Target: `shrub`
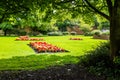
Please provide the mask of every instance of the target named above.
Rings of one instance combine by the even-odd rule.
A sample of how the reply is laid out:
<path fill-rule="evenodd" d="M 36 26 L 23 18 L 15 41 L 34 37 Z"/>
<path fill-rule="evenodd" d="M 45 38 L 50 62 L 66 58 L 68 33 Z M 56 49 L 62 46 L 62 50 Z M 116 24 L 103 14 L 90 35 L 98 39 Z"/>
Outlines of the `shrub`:
<path fill-rule="evenodd" d="M 91 31 L 91 27 L 90 29 L 89 25 L 85 24 L 83 25 L 82 25 L 80 29 L 84 32 L 84 33 L 89 32 Z"/>
<path fill-rule="evenodd" d="M 110 32 L 108 31 L 106 31 L 101 33 L 104 35 L 110 35 Z"/>
<path fill-rule="evenodd" d="M 116 56 L 118 57 L 115 57 L 114 62 L 115 64 L 120 65 L 120 57 Z"/>
<path fill-rule="evenodd" d="M 120 76 L 120 57 L 117 56 L 114 60 L 113 63 L 114 61 L 115 66 L 114 71 L 116 72 L 114 72 L 116 76 L 114 76 L 118 78 L 118 80 L 120 79 L 120 78 L 119 74 Z"/>
<path fill-rule="evenodd" d="M 109 53 L 109 43 L 103 43 L 100 45 L 94 50 L 87 52 L 90 53 L 85 55 L 81 57 L 80 58 L 80 62 L 79 64 L 84 66 L 85 67 L 92 73 L 99 76 L 99 75 L 103 75 L 108 78 L 105 80 L 118 80 L 120 79 L 119 74 L 120 76 L 120 58 L 117 58 L 113 61 L 116 63 L 114 63 L 110 60 Z"/>
<path fill-rule="evenodd" d="M 39 35 L 39 32 L 32 32 L 33 36 L 35 36 Z"/>
<path fill-rule="evenodd" d="M 70 38 L 70 40 L 84 40 L 81 38 Z"/>
<path fill-rule="evenodd" d="M 60 32 L 50 32 L 46 34 L 49 36 L 61 36 L 63 34 Z"/>
<path fill-rule="evenodd" d="M 31 36 L 37 36 L 41 33 L 37 32 L 29 32 L 28 35 Z"/>
<path fill-rule="evenodd" d="M 76 33 L 77 32 L 73 31 L 69 34 L 74 35 L 76 35 Z"/>
<path fill-rule="evenodd" d="M 94 35 L 99 35 L 97 36 L 101 35 L 102 32 L 99 30 L 93 30 L 92 33 Z"/>
<path fill-rule="evenodd" d="M 93 33 L 89 32 L 87 32 L 83 34 L 85 35 L 83 36 L 93 36 Z"/>
<path fill-rule="evenodd" d="M 63 35 L 69 35 L 69 32 L 62 32 Z"/>
<path fill-rule="evenodd" d="M 27 34 L 27 32 L 23 30 L 20 30 L 18 34 L 18 35 L 23 36 Z"/>
<path fill-rule="evenodd" d="M 82 56 L 80 62 L 81 60 L 84 65 L 85 66 L 92 66 L 97 65 L 95 64 L 102 61 L 100 60 L 106 60 L 104 62 L 109 59 L 109 47 L 108 43 L 102 43 L 100 46 L 99 44 L 95 50 L 93 50 L 86 52 L 90 54 L 86 54 L 85 56 Z"/>
<path fill-rule="evenodd" d="M 30 32 L 26 35 L 33 36 L 32 32 Z"/>

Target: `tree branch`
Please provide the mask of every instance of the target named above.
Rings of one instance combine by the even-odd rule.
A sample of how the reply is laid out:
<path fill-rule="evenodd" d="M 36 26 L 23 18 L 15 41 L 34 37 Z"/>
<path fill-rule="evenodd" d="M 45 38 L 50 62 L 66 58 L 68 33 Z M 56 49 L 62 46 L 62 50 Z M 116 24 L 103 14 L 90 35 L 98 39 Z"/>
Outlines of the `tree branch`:
<path fill-rule="evenodd" d="M 54 2 L 52 3 L 57 4 L 62 4 L 72 2 L 72 0 L 66 0 L 66 1 Z"/>
<path fill-rule="evenodd" d="M 91 8 L 97 13 L 109 20 L 110 20 L 110 17 L 104 13 L 100 11 L 93 6 L 92 5 L 88 0 L 83 0 L 86 4 L 87 2 L 87 5 Z"/>

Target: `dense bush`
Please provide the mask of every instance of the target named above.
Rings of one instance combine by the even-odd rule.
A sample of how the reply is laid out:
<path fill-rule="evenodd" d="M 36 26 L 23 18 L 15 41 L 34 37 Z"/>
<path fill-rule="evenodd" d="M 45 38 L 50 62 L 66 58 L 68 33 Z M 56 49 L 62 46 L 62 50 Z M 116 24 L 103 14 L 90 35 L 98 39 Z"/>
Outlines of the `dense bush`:
<path fill-rule="evenodd" d="M 49 36 L 61 36 L 63 34 L 60 32 L 50 32 L 46 34 Z"/>
<path fill-rule="evenodd" d="M 102 43 L 102 44 L 98 46 L 95 50 L 89 51 L 88 54 L 84 55 L 85 56 L 80 57 L 80 65 L 83 65 L 85 67 L 92 73 L 99 76 L 100 75 L 104 75 L 107 79 L 108 80 L 118 80 L 120 79 L 119 74 L 120 76 L 120 58 L 117 57 L 114 61 L 114 62 L 110 60 L 109 53 L 109 43 Z"/>
<path fill-rule="evenodd" d="M 90 51 L 86 52 L 89 53 L 84 56 L 82 56 L 80 61 L 85 65 L 83 66 L 95 66 L 97 62 L 100 62 L 104 60 L 105 63 L 107 59 L 108 61 L 109 57 L 109 45 L 106 43 L 102 43 L 102 44 L 98 46 L 95 50 Z"/>
<path fill-rule="evenodd" d="M 114 67 L 114 72 L 116 76 L 115 77 L 119 79 L 117 80 L 120 80 L 120 75 L 119 77 L 120 73 L 120 57 L 117 56 L 114 60 L 115 61 L 113 61 L 115 66 Z"/>
<path fill-rule="evenodd" d="M 85 24 L 83 26 L 82 24 L 80 28 L 84 33 L 89 32 L 91 31 L 91 27 L 90 29 L 89 25 Z"/>
<path fill-rule="evenodd" d="M 110 35 L 110 31 L 103 31 L 102 34 L 105 35 Z"/>
<path fill-rule="evenodd" d="M 31 36 L 37 36 L 41 33 L 37 32 L 33 31 L 35 32 L 29 32 L 28 35 Z"/>
<path fill-rule="evenodd" d="M 19 35 L 19 30 L 15 28 L 16 29 L 13 29 L 10 33 L 12 34 Z"/>
<path fill-rule="evenodd" d="M 27 34 L 27 32 L 23 30 L 20 30 L 18 34 L 18 35 L 23 36 Z"/>
<path fill-rule="evenodd" d="M 91 33 L 94 35 L 101 35 L 102 32 L 99 30 L 93 30 Z"/>
<path fill-rule="evenodd" d="M 22 36 L 27 34 L 28 33 L 24 30 L 14 29 L 13 30 L 9 30 L 9 34 L 13 34 L 18 36 Z"/>
<path fill-rule="evenodd" d="M 91 32 L 88 32 L 84 33 L 84 36 L 93 36 L 93 33 Z"/>
<path fill-rule="evenodd" d="M 64 36 L 65 35 L 69 35 L 69 32 L 62 32 Z"/>
<path fill-rule="evenodd" d="M 73 31 L 69 33 L 72 35 L 76 35 L 76 32 Z"/>

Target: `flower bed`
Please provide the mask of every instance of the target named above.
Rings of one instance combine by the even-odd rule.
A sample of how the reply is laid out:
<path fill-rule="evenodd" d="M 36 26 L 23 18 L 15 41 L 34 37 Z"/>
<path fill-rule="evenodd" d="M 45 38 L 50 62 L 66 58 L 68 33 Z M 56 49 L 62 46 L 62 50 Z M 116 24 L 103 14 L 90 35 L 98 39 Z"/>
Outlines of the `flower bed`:
<path fill-rule="evenodd" d="M 84 40 L 81 38 L 70 38 L 70 40 Z"/>
<path fill-rule="evenodd" d="M 28 40 L 32 41 L 34 41 L 45 40 L 42 38 L 30 38 L 27 36 L 21 36 L 18 38 L 16 38 L 16 41 L 30 41 Z"/>
<path fill-rule="evenodd" d="M 60 48 L 51 44 L 49 44 L 45 42 L 30 42 L 30 46 L 37 52 L 39 53 L 44 52 L 68 52 L 62 48 Z"/>

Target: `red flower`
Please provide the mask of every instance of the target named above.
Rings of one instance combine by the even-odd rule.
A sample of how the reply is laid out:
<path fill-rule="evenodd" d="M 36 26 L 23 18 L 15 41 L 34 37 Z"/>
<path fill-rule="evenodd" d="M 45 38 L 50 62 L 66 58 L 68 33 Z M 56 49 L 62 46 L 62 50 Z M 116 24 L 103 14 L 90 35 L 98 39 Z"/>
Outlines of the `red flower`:
<path fill-rule="evenodd" d="M 60 48 L 59 48 L 56 46 L 54 46 L 45 42 L 30 42 L 30 46 L 31 46 L 36 50 L 39 52 L 57 52 L 66 51 L 64 49 Z"/>

